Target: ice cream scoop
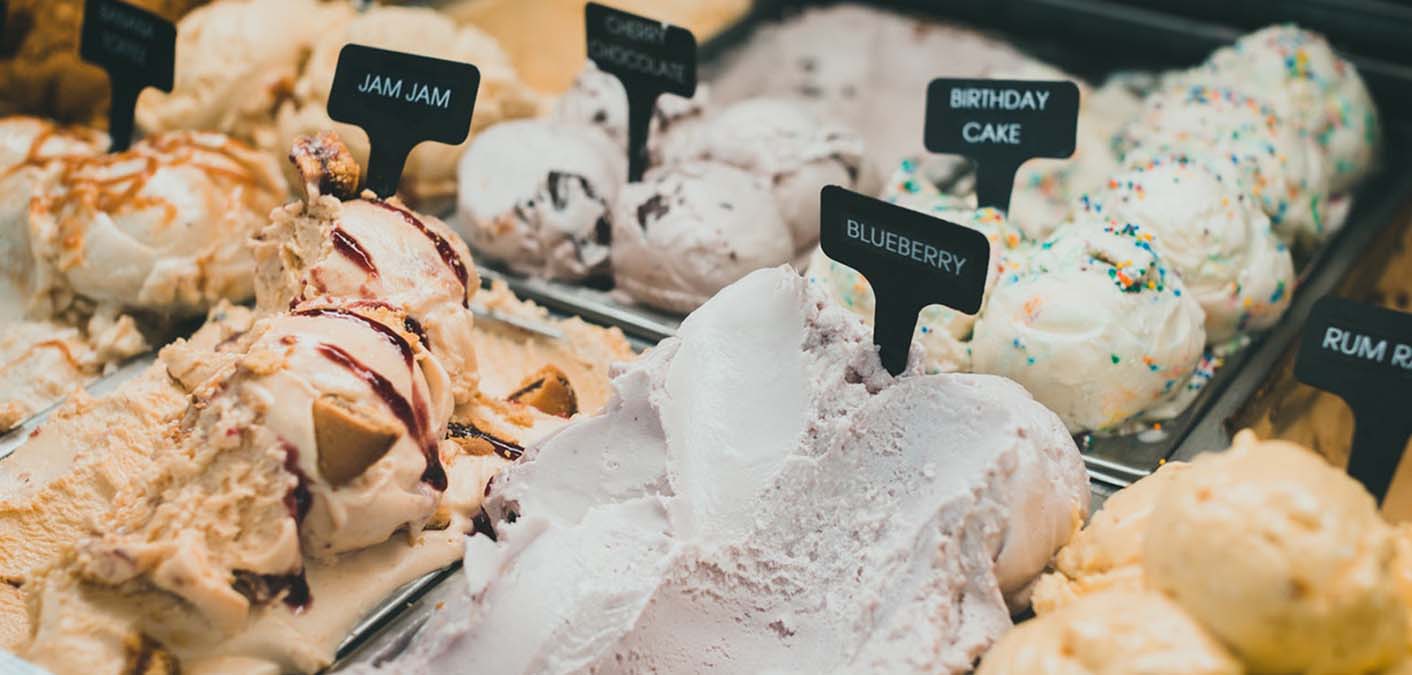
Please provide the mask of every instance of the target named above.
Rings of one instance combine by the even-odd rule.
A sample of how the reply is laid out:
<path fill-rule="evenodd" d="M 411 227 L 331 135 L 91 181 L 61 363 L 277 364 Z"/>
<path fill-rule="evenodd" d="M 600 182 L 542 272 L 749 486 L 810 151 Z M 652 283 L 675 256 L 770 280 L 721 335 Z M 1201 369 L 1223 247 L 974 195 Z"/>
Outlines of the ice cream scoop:
<path fill-rule="evenodd" d="M 4 277 L 0 282 L 9 282 L 13 288 L 17 317 L 27 299 L 21 297 L 32 281 L 33 255 L 31 250 L 28 219 L 29 205 L 49 163 L 60 158 L 99 155 L 106 149 L 107 141 L 102 132 L 78 127 L 63 127 L 42 118 L 25 116 L 0 117 L 0 269 Z"/>
<path fill-rule="evenodd" d="M 501 262 L 521 273 L 571 281 L 609 275 L 612 207 L 626 178 L 625 155 L 595 127 L 535 120 L 504 122 L 479 134 L 460 161 L 457 228 L 480 255 Z"/>
<path fill-rule="evenodd" d="M 1153 587 L 1168 594 L 1256 672 L 1370 672 L 1403 657 L 1408 649 L 1407 610 L 1399 596 L 1395 574 L 1396 552 L 1393 530 L 1380 518 L 1374 500 L 1357 482 L 1302 447 L 1279 441 L 1261 441 L 1250 432 L 1242 432 L 1228 452 L 1197 457 L 1190 470 L 1176 476 L 1155 501 L 1143 550 L 1145 575 Z"/>
<path fill-rule="evenodd" d="M 352 20 L 353 6 L 344 3 L 309 0 L 233 0 L 197 8 L 178 22 L 174 87 L 170 93 L 154 89 L 145 90 L 139 98 L 134 120 L 148 134 L 180 130 L 216 131 L 282 154 L 288 150 L 288 144 L 281 148 L 273 114 L 291 93 L 314 43 L 323 32 Z"/>
<path fill-rule="evenodd" d="M 1037 614 L 1046 615 L 1070 604 L 1079 598 L 1109 590 L 1124 592 L 1141 590 L 1147 587 L 1142 568 L 1144 543 L 1150 530 L 1150 518 L 1158 498 L 1174 478 L 1191 468 L 1187 462 L 1166 462 L 1151 474 L 1110 496 L 1079 533 L 1055 556 L 1052 565 L 1054 572 L 1047 574 L 1037 582 L 1032 597 L 1033 606 Z"/>
<path fill-rule="evenodd" d="M 992 291 L 986 308 L 975 327 L 971 345 L 974 370 L 1009 377 L 1025 386 L 1041 402 L 1057 412 L 1071 431 L 1113 430 L 1183 392 L 1201 356 L 1205 339 L 1203 311 L 1155 244 L 1153 235 L 1134 223 L 1117 226 L 1088 223 L 1065 224 L 1021 262 L 1018 271 L 1001 279 Z"/>
<path fill-rule="evenodd" d="M 1181 81 L 1203 84 L 1220 84 L 1253 94 L 1271 102 L 1284 117 L 1297 121 L 1312 134 L 1327 155 L 1330 164 L 1329 189 L 1336 193 L 1348 190 L 1376 167 L 1381 146 L 1381 128 L 1376 107 L 1355 67 L 1334 52 L 1323 36 L 1291 24 L 1270 26 L 1242 37 L 1233 44 L 1217 50 L 1200 66 L 1182 75 Z"/>
<path fill-rule="evenodd" d="M 870 193 L 876 189 L 875 181 L 864 181 L 872 175 L 865 175 L 863 138 L 843 125 L 829 120 L 820 113 L 800 103 L 784 99 L 756 98 L 730 105 L 712 118 L 692 154 L 699 158 L 729 164 L 755 173 L 767 181 L 783 218 L 790 228 L 795 250 L 806 250 L 819 240 L 819 192 L 826 185 L 833 184 Z"/>
<path fill-rule="evenodd" d="M 268 311 L 283 311 L 304 301 L 325 298 L 361 299 L 371 306 L 387 305 L 405 313 L 411 333 L 454 374 L 452 387 L 457 403 L 469 401 L 474 394 L 475 353 L 471 340 L 473 316 L 467 309 L 469 295 L 480 285 L 467 245 L 440 219 L 413 211 L 396 199 L 378 200 L 369 191 L 354 199 L 351 194 L 357 183 L 357 167 L 347 150 L 332 133 L 298 140 L 292 155 L 308 177 L 305 184 L 312 190 L 309 199 L 275 210 L 268 225 L 257 235 L 253 248 L 258 263 L 254 282 L 260 307 Z"/>
<path fill-rule="evenodd" d="M 977 675 L 1071 675 L 1109 673 L 1182 673 L 1192 675 L 1240 675 L 1246 671 L 1213 637 L 1169 599 L 1159 593 L 1148 591 L 1110 591 L 1089 596 L 1059 611 L 1022 624 L 1001 639 L 984 657 Z"/>
<path fill-rule="evenodd" d="M 284 199 L 288 187 L 270 158 L 222 135 L 196 132 L 176 132 L 143 139 L 124 152 L 91 157 L 73 157 L 54 165 L 36 190 L 28 212 L 30 245 L 35 257 L 31 309 L 38 317 L 58 315 L 83 302 L 182 315 L 197 314 L 221 299 L 243 300 L 251 295 L 253 260 L 246 239 L 268 221 L 269 212 Z"/>
<path fill-rule="evenodd" d="M 1228 183 L 1239 184 L 1256 199 L 1286 243 L 1320 241 L 1334 231 L 1328 216 L 1329 176 L 1322 151 L 1298 121 L 1281 117 L 1267 102 L 1226 86 L 1175 85 L 1146 97 L 1143 112 L 1117 135 L 1116 140 L 1124 165 L 1139 166 L 1167 154 L 1207 155 L 1211 160 L 1207 165 L 1220 173 Z"/>
<path fill-rule="evenodd" d="M 1005 597 L 1017 597 L 1082 520 L 1088 497 L 1080 456 L 1058 419 L 1012 383 L 991 376 L 903 374 L 895 379 L 882 368 L 868 330 L 856 316 L 831 305 L 788 266 L 754 272 L 719 293 L 685 320 L 679 333 L 621 371 L 613 383 L 616 395 L 602 415 L 581 420 L 538 446 L 493 483 L 489 507 L 499 541 L 476 535 L 467 545 L 468 615 L 420 638 L 391 670 L 440 672 L 470 662 L 498 673 L 643 672 L 717 668 L 738 672 L 963 672 L 1011 622 Z"/>
<path fill-rule="evenodd" d="M 291 96 L 280 105 L 277 117 L 281 148 L 287 149 L 297 137 L 333 129 L 345 140 L 360 164 L 366 164 L 369 150 L 366 133 L 358 127 L 332 121 L 327 115 L 327 103 L 340 51 L 345 44 L 352 43 L 471 63 L 481 72 L 472 125 L 472 134 L 496 122 L 538 114 L 540 99 L 519 81 L 512 64 L 493 38 L 470 25 L 459 25 L 430 7 L 374 6 L 319 36 Z M 406 160 L 400 190 L 414 205 L 422 201 L 449 200 L 456 191 L 456 161 L 465 150 L 465 144 L 454 146 L 426 142 L 414 148 Z"/>
<path fill-rule="evenodd" d="M 768 188 L 757 176 L 729 165 L 709 162 L 695 162 L 649 171 L 643 182 L 625 185 L 614 210 L 612 263 L 616 285 L 636 300 L 653 307 L 681 313 L 689 312 L 727 285 L 755 269 L 774 266 L 790 261 L 794 252 L 791 233 L 781 217 Z"/>
<path fill-rule="evenodd" d="M 1180 275 L 1186 289 L 1204 309 L 1207 341 L 1218 344 L 1245 332 L 1267 328 L 1279 320 L 1289 304 L 1294 284 L 1293 262 L 1288 248 L 1274 234 L 1267 218 L 1254 200 L 1240 186 L 1226 183 L 1201 160 L 1178 156 L 1155 159 L 1152 163 L 1113 176 L 1102 187 L 1079 198 L 1076 209 L 1113 227 L 1135 222 L 1152 235 L 1167 264 Z"/>
<path fill-rule="evenodd" d="M 558 122 L 595 127 L 603 132 L 616 146 L 620 155 L 625 155 L 628 141 L 628 116 L 626 91 L 618 78 L 599 69 L 590 61 L 574 80 L 573 85 L 556 100 L 550 117 Z M 710 99 L 709 86 L 703 83 L 698 85 L 695 93 L 690 99 L 668 93 L 658 96 L 649 125 L 648 149 L 650 165 L 670 164 L 687 158 L 706 126 L 706 116 Z"/>

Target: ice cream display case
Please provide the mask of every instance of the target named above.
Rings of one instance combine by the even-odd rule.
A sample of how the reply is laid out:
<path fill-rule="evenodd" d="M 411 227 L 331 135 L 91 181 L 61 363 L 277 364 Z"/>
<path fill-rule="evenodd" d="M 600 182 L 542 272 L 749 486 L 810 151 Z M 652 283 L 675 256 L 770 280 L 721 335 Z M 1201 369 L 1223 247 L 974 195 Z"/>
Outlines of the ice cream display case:
<path fill-rule="evenodd" d="M 1149 473 L 1172 455 L 1223 391 L 1243 373 L 1265 336 L 1300 321 L 1287 307 L 1322 278 L 1330 260 L 1387 221 L 1407 195 L 1406 68 L 1391 27 L 1409 18 L 1399 9 L 1375 5 L 1341 13 L 1332 30 L 1347 36 L 1358 25 L 1378 25 L 1368 39 L 1352 43 L 1351 66 L 1329 61 L 1331 53 L 1289 29 L 1260 29 L 1283 18 L 1304 19 L 1317 28 L 1327 6 L 1317 2 L 1244 9 L 1230 20 L 1212 20 L 1213 8 L 1199 4 L 1178 12 L 1140 2 L 887 3 L 888 14 L 809 8 L 811 3 L 761 2 L 751 17 L 702 49 L 703 82 L 711 88 L 677 110 L 658 110 L 662 125 L 656 155 L 705 156 L 768 174 L 784 225 L 818 218 L 799 204 L 797 184 L 842 183 L 982 229 L 1004 253 L 994 260 L 997 276 L 1024 275 L 1024 264 L 1006 256 L 1051 237 L 1057 224 L 1122 216 L 1160 230 L 1163 220 L 1203 221 L 1206 235 L 1162 263 L 1179 271 L 1207 318 L 1202 330 L 1172 330 L 1135 347 L 1098 328 L 1089 335 L 1110 348 L 1101 355 L 1112 374 L 1099 375 L 1098 354 L 1080 355 L 1033 322 L 1000 320 L 1042 301 L 1063 305 L 1059 287 L 1020 293 L 1002 280 L 978 321 L 933 308 L 924 313 L 917 340 L 924 345 L 930 370 L 992 372 L 1018 379 L 1062 415 L 1080 439 L 1093 476 L 1119 486 Z M 1077 79 L 1084 81 L 1077 153 L 1068 161 L 1036 160 L 1025 165 L 1016 181 L 1008 223 L 974 212 L 974 177 L 966 161 L 922 150 L 923 93 L 927 80 L 937 75 Z M 1308 175 L 1260 193 L 1255 215 L 1192 206 L 1219 203 L 1226 188 L 1190 177 L 1173 202 L 1157 202 L 1151 183 L 1181 171 L 1154 164 L 1224 118 L 1270 146 L 1305 144 L 1284 132 L 1266 134 L 1237 91 L 1288 77 L 1321 83 L 1329 102 L 1308 125 L 1314 145 L 1275 163 L 1309 163 L 1332 150 L 1337 157 Z M 551 270 L 519 275 L 497 261 L 517 257 L 502 250 L 483 257 L 486 275 L 502 275 L 512 288 L 545 304 L 606 321 L 653 341 L 672 333 L 694 296 L 663 291 L 721 283 L 694 272 L 696 265 L 738 252 L 728 244 L 664 233 L 647 256 L 624 249 L 612 277 L 565 280 Z M 791 257 L 839 301 L 869 317 L 873 303 L 864 279 L 812 252 L 812 240 L 793 236 L 794 253 L 765 245 L 771 224 L 731 239 L 755 255 L 747 267 Z M 1192 308 L 1143 306 L 1117 299 L 1069 308 L 1112 316 L 1145 314 L 1128 322 L 1191 325 Z M 844 125 L 827 135 L 796 111 L 769 108 L 780 93 L 812 102 Z M 586 120 L 598 111 L 582 88 L 567 93 L 559 112 Z M 646 194 L 607 217 L 615 221 L 648 215 Z M 1054 353 L 1047 364 L 1015 349 L 1026 336 Z M 807 149 L 791 149 L 781 135 L 814 139 Z M 1085 47 L 1094 44 L 1120 44 L 1122 58 Z M 1364 84 L 1331 84 L 1354 68 Z M 1262 210 L 1271 222 L 1270 233 L 1251 223 Z M 735 276 L 729 263 L 710 266 L 723 279 Z M 680 260 L 665 252 L 676 245 L 693 254 Z M 1090 237 L 1068 249 L 1103 245 Z M 1295 113 L 1264 109 L 1266 119 Z M 1145 160 L 1136 174 L 1117 171 Z M 1076 290 L 1082 280 L 1053 283 Z M 726 109 L 703 116 L 701 106 Z M 746 153 L 741 144 L 770 149 Z"/>
<path fill-rule="evenodd" d="M 1412 532 L 1383 524 L 1357 484 L 1273 436 L 1312 447 L 1337 467 L 1347 460 L 1351 417 L 1336 397 L 1294 383 L 1293 348 L 1316 300 L 1329 293 L 1412 310 L 1412 55 L 1412 11 L 1376 2 L 1161 3 L 1149 0 L 633 1 L 607 4 L 698 29 L 699 86 L 636 108 L 620 77 L 583 60 L 581 0 L 468 0 L 395 4 L 309 0 L 217 0 L 207 3 L 144 2 L 178 22 L 176 85 L 138 98 L 133 147 L 105 153 L 108 135 L 35 117 L 0 117 L 0 266 L 21 282 L 0 287 L 0 307 L 22 318 L 0 335 L 0 645 L 64 675 L 90 663 L 217 672 L 631 672 L 1039 672 L 1085 649 L 1065 621 L 1125 635 L 1164 672 L 1241 672 L 1323 660 L 1326 673 L 1412 663 Z M 872 336 L 888 298 L 820 245 L 822 186 L 840 186 L 899 215 L 941 217 L 991 251 L 975 315 L 934 304 L 922 310 L 905 359 L 881 356 Z M 360 190 L 377 136 L 331 111 L 345 42 L 475 64 L 479 95 L 465 142 L 418 145 L 386 194 Z M 1006 209 L 988 202 L 975 163 L 926 150 L 928 84 L 936 77 L 1003 82 L 1055 81 L 1080 93 L 1072 158 L 1031 160 L 1017 170 Z M 73 45 L 30 32 L 36 4 L 12 1 L 0 45 L 0 77 L 28 90 L 0 107 L 73 120 L 101 119 L 104 97 L 66 95 L 94 72 L 41 72 L 4 59 L 15 52 L 46 62 Z M 1262 600 L 1238 604 L 1203 584 L 1228 552 L 1211 542 L 1248 538 L 1256 520 L 1211 518 L 1205 494 L 1268 506 L 1276 523 L 1318 521 L 1236 570 Z M 1401 471 L 1382 510 L 1390 522 L 1412 513 L 1412 470 Z M 1373 589 L 1320 577 L 1353 548 Z M 628 181 L 633 118 L 646 119 L 645 174 Z M 1305 622 L 1273 638 L 1248 616 L 1269 609 Z M 1291 484 L 1328 510 L 1290 515 L 1278 494 Z M 1327 592 L 1347 602 L 1319 615 L 1301 598 Z M 79 24 L 68 2 L 55 4 L 59 34 Z M 1359 618 L 1377 615 L 1366 645 L 1352 646 Z"/>

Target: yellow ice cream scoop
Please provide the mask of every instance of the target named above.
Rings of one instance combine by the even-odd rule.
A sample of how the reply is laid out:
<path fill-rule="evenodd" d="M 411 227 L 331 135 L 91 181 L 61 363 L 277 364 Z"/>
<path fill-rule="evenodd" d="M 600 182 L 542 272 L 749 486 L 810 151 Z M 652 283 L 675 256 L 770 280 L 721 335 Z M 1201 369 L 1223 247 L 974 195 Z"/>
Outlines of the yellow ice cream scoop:
<path fill-rule="evenodd" d="M 1149 591 L 1112 590 L 1086 596 L 1058 611 L 1019 626 L 1002 638 L 983 660 L 977 675 L 1078 675 L 1102 673 L 1184 673 L 1192 675 L 1237 675 L 1244 672 L 1238 662 L 1195 621 L 1164 595 Z"/>
<path fill-rule="evenodd" d="M 1372 497 L 1355 481 L 1300 446 L 1280 441 L 1260 441 L 1253 432 L 1243 431 L 1228 452 L 1201 456 L 1162 491 L 1150 515 L 1142 553 L 1144 574 L 1148 585 L 1169 595 L 1256 672 L 1355 673 L 1385 668 L 1408 650 L 1407 611 L 1397 589 L 1395 531 L 1382 520 Z"/>

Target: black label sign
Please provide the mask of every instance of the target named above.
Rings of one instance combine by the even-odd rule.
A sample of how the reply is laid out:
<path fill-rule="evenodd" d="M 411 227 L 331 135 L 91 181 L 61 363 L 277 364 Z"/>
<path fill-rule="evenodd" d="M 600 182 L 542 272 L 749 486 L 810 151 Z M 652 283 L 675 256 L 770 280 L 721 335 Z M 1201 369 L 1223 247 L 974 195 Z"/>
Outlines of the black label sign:
<path fill-rule="evenodd" d="M 1334 297 L 1323 297 L 1315 303 L 1302 335 L 1295 367 L 1295 375 L 1300 381 L 1342 397 L 1354 413 L 1355 427 L 1348 472 L 1381 501 L 1386 494 L 1412 429 L 1412 416 L 1409 412 L 1409 403 L 1412 399 L 1412 315 Z"/>
<path fill-rule="evenodd" d="M 940 78 L 932 81 L 928 88 L 924 143 L 929 152 L 965 155 L 976 163 L 976 189 L 979 205 L 1008 210 L 1015 173 L 1023 162 L 1033 158 L 1067 158 L 1074 152 L 1080 94 L 1074 82 Z"/>
<path fill-rule="evenodd" d="M 395 194 L 407 156 L 416 145 L 426 140 L 454 145 L 462 143 L 468 136 L 480 79 L 479 71 L 474 65 L 348 43 L 341 50 L 328 101 L 328 111 L 331 119 L 359 126 L 368 133 L 371 149 L 365 184 L 381 198 Z"/>
<path fill-rule="evenodd" d="M 600 69 L 615 76 L 622 82 L 627 94 L 629 134 L 629 180 L 640 180 L 647 164 L 647 141 L 649 125 L 657 97 L 664 92 L 690 98 L 694 95 L 697 83 L 696 41 L 691 32 L 686 29 L 642 17 L 590 1 L 585 9 L 588 56 Z"/>
<path fill-rule="evenodd" d="M 989 267 L 990 243 L 981 232 L 829 184 L 821 190 L 821 247 L 827 256 L 858 271 L 871 285 L 875 299 L 874 342 L 879 346 L 883 365 L 895 376 L 905 369 L 919 312 L 928 305 L 941 304 L 972 315 L 980 309 Z"/>
<path fill-rule="evenodd" d="M 170 93 L 173 86 L 176 34 L 175 26 L 160 16 L 118 0 L 86 0 L 80 39 L 80 54 L 83 60 L 96 64 L 107 71 L 110 80 L 111 98 L 109 116 L 109 130 L 112 152 L 129 148 L 133 133 L 133 116 L 137 98 L 142 89 L 151 86 Z"/>

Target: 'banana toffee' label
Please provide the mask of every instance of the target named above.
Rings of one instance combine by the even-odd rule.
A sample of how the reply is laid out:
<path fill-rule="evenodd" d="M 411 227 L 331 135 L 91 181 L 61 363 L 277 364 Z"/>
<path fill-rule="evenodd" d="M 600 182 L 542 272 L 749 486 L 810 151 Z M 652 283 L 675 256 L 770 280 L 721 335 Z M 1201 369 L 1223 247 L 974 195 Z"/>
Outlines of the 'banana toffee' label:
<path fill-rule="evenodd" d="M 111 102 L 109 112 L 109 133 L 113 151 L 125 150 L 130 144 L 133 133 L 133 116 L 138 94 L 148 86 L 169 92 L 173 89 L 176 31 L 172 23 L 155 14 L 120 0 L 86 0 L 80 36 L 80 57 L 108 72 L 111 91 Z M 0 4 L 0 15 L 4 15 L 4 7 Z"/>

